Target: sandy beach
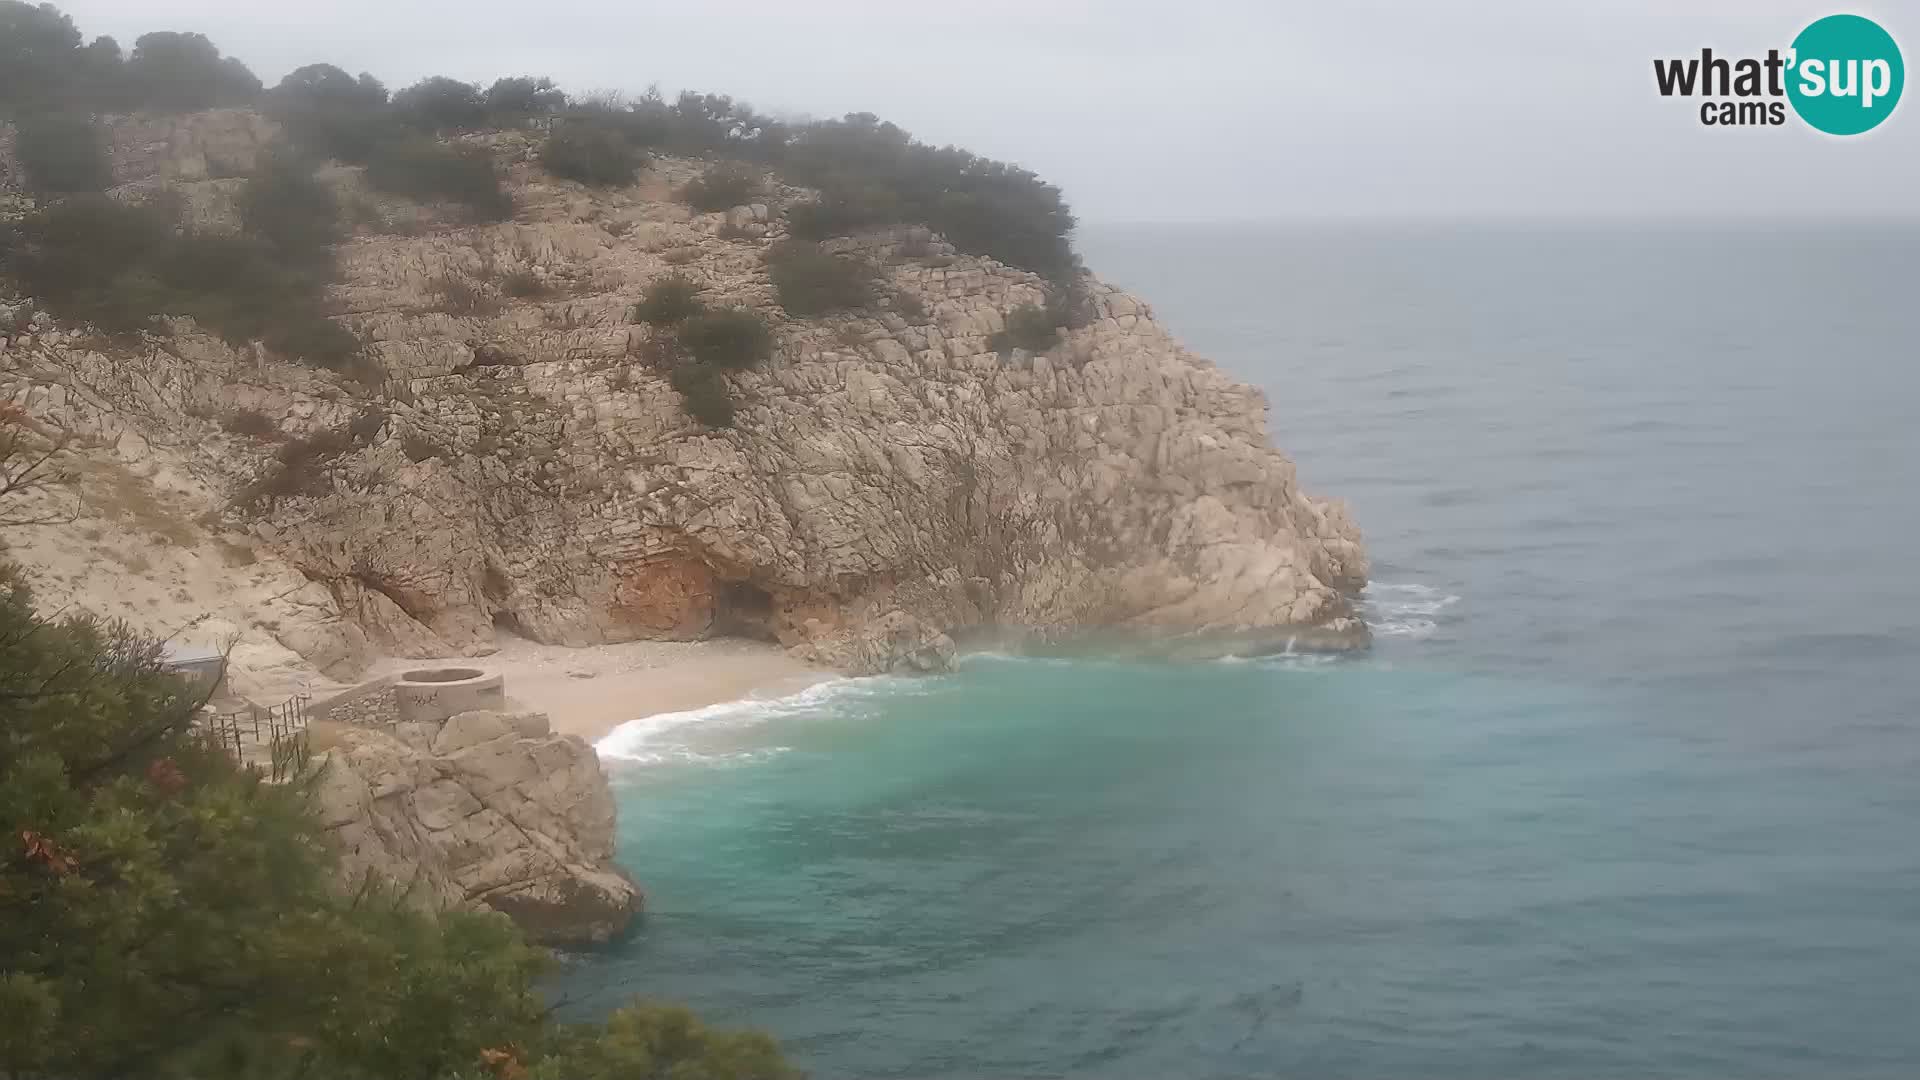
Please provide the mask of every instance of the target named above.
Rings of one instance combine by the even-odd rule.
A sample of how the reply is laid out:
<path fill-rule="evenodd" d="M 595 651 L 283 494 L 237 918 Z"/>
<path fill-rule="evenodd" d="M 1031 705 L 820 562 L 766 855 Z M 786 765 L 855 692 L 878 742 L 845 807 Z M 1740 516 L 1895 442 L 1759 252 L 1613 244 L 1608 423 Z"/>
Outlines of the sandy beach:
<path fill-rule="evenodd" d="M 836 676 L 832 671 L 796 660 L 775 644 L 734 639 L 693 642 L 639 642 L 587 647 L 549 646 L 502 635 L 499 653 L 469 661 L 475 666 L 504 674 L 509 701 L 515 708 L 547 713 L 555 729 L 596 741 L 624 722 L 658 714 L 690 710 L 755 695 L 776 696 L 793 693 Z M 419 665 L 419 661 L 395 661 L 392 670 Z"/>

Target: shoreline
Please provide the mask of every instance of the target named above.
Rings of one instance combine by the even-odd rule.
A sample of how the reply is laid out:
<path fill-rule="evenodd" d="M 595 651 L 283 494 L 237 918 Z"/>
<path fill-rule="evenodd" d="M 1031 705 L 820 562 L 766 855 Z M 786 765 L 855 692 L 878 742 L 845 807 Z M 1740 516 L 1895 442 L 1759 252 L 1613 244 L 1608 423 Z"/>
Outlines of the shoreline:
<path fill-rule="evenodd" d="M 386 659 L 377 666 L 378 676 L 426 666 L 473 666 L 504 677 L 509 710 L 545 713 L 556 733 L 577 735 L 594 745 L 625 723 L 662 714 L 688 711 L 762 695 L 785 696 L 840 676 L 838 672 L 794 658 L 777 644 L 729 637 L 689 642 L 643 641 L 579 647 L 546 645 L 502 634 L 497 652 L 483 657 L 437 660 Z"/>

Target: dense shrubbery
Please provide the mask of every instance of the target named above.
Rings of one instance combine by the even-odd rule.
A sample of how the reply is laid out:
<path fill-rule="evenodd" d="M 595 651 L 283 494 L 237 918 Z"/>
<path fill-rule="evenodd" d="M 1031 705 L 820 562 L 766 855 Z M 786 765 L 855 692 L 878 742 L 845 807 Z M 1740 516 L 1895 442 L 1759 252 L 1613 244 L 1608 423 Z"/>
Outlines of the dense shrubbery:
<path fill-rule="evenodd" d="M 670 326 L 683 322 L 701 312 L 702 306 L 698 298 L 700 288 L 698 284 L 681 274 L 670 274 L 655 281 L 648 288 L 633 314 L 634 321 L 660 327 Z"/>
<path fill-rule="evenodd" d="M 37 197 L 43 199 L 56 195 L 103 192 L 112 185 L 112 171 L 103 132 L 86 114 L 74 112 L 52 112 L 22 117 L 16 124 L 15 156 L 26 171 L 30 188 Z"/>
<path fill-rule="evenodd" d="M 735 370 L 750 368 L 771 357 L 773 350 L 773 338 L 770 330 L 760 317 L 743 308 L 700 313 L 687 320 L 680 329 L 679 340 L 695 363 L 722 369 Z"/>
<path fill-rule="evenodd" d="M 402 136 L 397 121 L 386 110 L 388 95 L 384 86 L 370 74 L 362 73 L 357 79 L 329 63 L 304 66 L 285 77 L 265 98 L 266 112 L 279 122 L 290 140 L 319 156 L 364 165 L 382 145 L 396 141 Z"/>
<path fill-rule="evenodd" d="M 198 33 L 156 32 L 140 36 L 125 64 L 124 76 L 133 99 L 148 108 L 164 111 L 181 112 L 250 104 L 258 98 L 262 88 L 260 81 L 236 58 L 224 57 L 208 38 Z"/>
<path fill-rule="evenodd" d="M 513 216 L 512 198 L 505 190 L 497 164 L 484 148 L 456 149 L 425 138 L 382 144 L 376 147 L 366 170 L 366 179 L 374 188 L 423 202 L 444 201 L 463 203 L 479 221 L 498 221 Z"/>
<path fill-rule="evenodd" d="M 677 274 L 658 279 L 635 308 L 635 320 L 656 327 L 646 349 L 647 360 L 657 369 L 664 367 L 689 416 L 710 428 L 732 428 L 735 410 L 724 372 L 752 367 L 773 355 L 773 335 L 761 318 L 746 309 L 705 310 L 698 298 L 698 285 Z"/>
<path fill-rule="evenodd" d="M 1039 352 L 1052 348 L 1058 341 L 1060 331 L 1055 313 L 1044 308 L 1029 304 L 1017 308 L 1007 314 L 1004 328 L 989 337 L 989 347 L 1004 354 L 1016 348 Z"/>
<path fill-rule="evenodd" d="M 683 362 L 674 368 L 671 374 L 671 384 L 681 394 L 683 405 L 689 416 L 706 426 L 716 428 L 729 428 L 733 426 L 735 410 L 728 386 L 722 373 L 713 367 L 694 362 Z"/>
<path fill-rule="evenodd" d="M 544 142 L 540 156 L 542 166 L 555 176 L 595 186 L 616 187 L 632 184 L 636 174 L 646 161 L 646 155 L 631 142 L 627 135 L 614 126 L 595 122 L 589 119 L 573 119 L 559 123 Z"/>
<path fill-rule="evenodd" d="M 329 246 L 338 241 L 338 204 L 331 189 L 315 177 L 312 165 L 287 154 L 264 156 L 239 199 L 244 230 L 273 244 L 290 261 L 309 264 L 329 258 Z"/>
<path fill-rule="evenodd" d="M 393 94 L 392 106 L 399 119 L 408 126 L 427 133 L 474 130 L 484 125 L 488 116 L 480 87 L 442 76 L 433 76 Z"/>
<path fill-rule="evenodd" d="M 816 243 L 790 240 L 776 245 L 767 252 L 766 261 L 770 277 L 777 291 L 780 304 L 792 316 L 806 318 L 838 310 L 865 308 L 874 301 L 880 272 L 873 264 L 859 258 L 828 253 Z"/>
<path fill-rule="evenodd" d="M 251 103 L 259 95 L 260 83 L 239 60 L 222 56 L 209 40 L 200 34 L 164 32 L 143 35 L 125 58 L 116 40 L 104 36 L 82 48 L 80 33 L 68 17 L 49 4 L 31 5 L 14 0 L 0 0 L 0 107 L 183 111 Z"/>
<path fill-rule="evenodd" d="M 310 170 L 283 158 L 268 158 L 241 198 L 245 231 L 235 235 L 176 228 L 172 210 L 162 203 L 126 204 L 101 195 L 79 195 L 48 205 L 14 227 L 0 270 L 60 316 L 113 334 L 149 330 L 156 315 L 184 315 L 235 344 L 264 339 L 270 348 L 286 356 L 341 370 L 351 366 L 361 347 L 352 334 L 322 314 L 322 296 L 334 269 L 329 244 L 334 236 L 336 211 L 330 193 L 313 179 Z"/>
<path fill-rule="evenodd" d="M 861 227 L 901 223 L 923 223 L 940 232 L 959 249 L 1035 271 L 1064 286 L 1079 273 L 1070 238 L 1076 222 L 1057 189 L 1025 170 L 950 147 L 935 148 L 912 140 L 906 131 L 868 114 L 853 114 L 841 120 L 812 124 L 799 131 L 786 148 L 781 170 L 790 179 L 822 190 L 819 206 L 792 219 L 796 236 L 815 239 Z"/>
<path fill-rule="evenodd" d="M 482 96 L 482 105 L 493 123 L 504 123 L 560 113 L 566 109 L 568 102 L 566 94 L 559 89 L 550 77 L 517 76 L 498 79 Z"/>
<path fill-rule="evenodd" d="M 722 163 L 709 168 L 699 177 L 685 185 L 681 194 L 683 199 L 696 210 L 704 212 L 721 211 L 750 202 L 758 192 L 763 180 L 762 174 L 757 170 L 739 163 Z"/>
<path fill-rule="evenodd" d="M 268 1077 L 614 1080 L 648 1077 L 798 1080 L 765 1035 L 707 1030 L 682 1008 L 638 1004 L 617 1012 L 603 1025 L 561 1026 L 551 1021 L 535 983 L 549 962 L 504 920 L 490 915 L 418 912 L 380 882 L 345 890 L 310 801 L 318 771 L 297 768 L 290 783 L 271 783 L 235 763 L 193 724 L 200 699 L 189 684 L 162 669 L 160 644 L 84 618 L 42 618 L 12 569 L 0 568 L 0 831 L 11 847 L 0 865 L 0 1075 L 91 1080 L 136 1076 L 239 1080 Z M 333 433 L 281 451 L 292 460 L 338 451 L 345 436 Z"/>

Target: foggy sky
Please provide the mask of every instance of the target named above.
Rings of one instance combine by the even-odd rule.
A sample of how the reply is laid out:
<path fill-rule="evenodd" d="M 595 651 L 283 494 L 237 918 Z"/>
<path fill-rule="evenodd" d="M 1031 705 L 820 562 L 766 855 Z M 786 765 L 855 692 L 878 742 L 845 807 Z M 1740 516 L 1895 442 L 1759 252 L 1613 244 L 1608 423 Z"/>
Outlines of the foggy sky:
<path fill-rule="evenodd" d="M 1020 163 L 1060 186 L 1084 221 L 1366 217 L 1791 217 L 1920 215 L 1920 91 L 1909 95 L 1878 130 L 1845 140 L 1822 136 L 1791 117 L 1785 127 L 1714 129 L 1699 124 L 1698 102 L 1657 96 L 1651 60 L 1692 54 L 1765 55 L 1819 16 L 1849 10 L 1876 19 L 1901 43 L 1909 67 L 1920 57 L 1920 3 L 1886 0 L 1838 7 L 1782 0 L 1466 0 L 1179 0 L 517 0 L 315 0 L 95 0 L 60 4 L 90 37 L 111 33 L 126 49 L 146 30 L 200 30 L 272 86 L 290 69 L 318 60 L 377 75 L 395 90 L 431 73 L 484 82 L 506 74 L 549 74 L 569 90 L 684 88 L 730 93 L 765 111 L 816 117 L 871 110 L 922 137 Z"/>

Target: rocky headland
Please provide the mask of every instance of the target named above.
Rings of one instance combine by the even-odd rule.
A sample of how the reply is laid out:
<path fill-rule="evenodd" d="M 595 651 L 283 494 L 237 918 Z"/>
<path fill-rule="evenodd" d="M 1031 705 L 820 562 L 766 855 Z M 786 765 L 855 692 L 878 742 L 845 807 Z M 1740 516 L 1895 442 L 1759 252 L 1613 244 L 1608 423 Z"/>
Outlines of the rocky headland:
<path fill-rule="evenodd" d="M 1089 636 L 1186 655 L 1364 645 L 1367 633 L 1347 601 L 1368 570 L 1359 534 L 1342 505 L 1308 496 L 1267 432 L 1264 396 L 1178 345 L 1139 300 L 1089 278 L 1084 321 L 1038 353 L 988 344 L 1017 307 L 1044 302 L 1047 283 L 1034 274 L 959 251 L 923 228 L 872 229 L 825 245 L 879 265 L 886 297 L 871 310 L 798 320 L 780 310 L 763 259 L 804 190 L 771 184 L 757 202 L 700 214 L 673 197 L 704 163 L 660 157 L 628 188 L 594 189 L 544 173 L 533 134 L 515 131 L 470 138 L 502 163 L 517 210 L 510 222 L 461 226 L 433 207 L 370 191 L 349 166 L 324 172 L 361 227 L 339 247 L 333 316 L 364 340 L 383 377 L 370 385 L 223 342 L 186 322 L 134 346 L 56 324 L 25 296 L 7 301 L 0 391 L 39 422 L 72 433 L 122 499 L 173 505 L 175 552 L 244 545 L 251 588 L 227 579 L 189 590 L 252 656 L 350 678 L 376 656 L 484 655 L 500 630 L 560 645 L 742 634 L 776 640 L 805 659 L 850 672 L 944 669 L 959 639 L 1051 645 Z M 738 410 L 731 429 L 711 429 L 689 418 L 631 313 L 649 284 L 672 272 L 695 280 L 710 303 L 756 311 L 775 329 L 771 361 L 727 376 Z M 237 227 L 234 175 L 254 166 L 275 130 L 254 112 L 224 110 L 114 125 L 116 195 L 168 187 L 200 228 Z M 314 444 L 299 486 L 246 496 L 302 439 Z M 45 533 L 33 547 L 75 548 Z"/>

